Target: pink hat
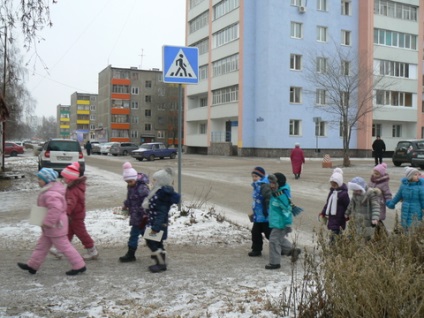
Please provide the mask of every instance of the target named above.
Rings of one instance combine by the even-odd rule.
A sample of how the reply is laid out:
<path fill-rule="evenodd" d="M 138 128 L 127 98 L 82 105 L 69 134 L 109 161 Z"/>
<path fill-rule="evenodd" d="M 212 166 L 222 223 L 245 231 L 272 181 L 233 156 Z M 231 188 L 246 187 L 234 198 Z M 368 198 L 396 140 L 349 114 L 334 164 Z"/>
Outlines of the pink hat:
<path fill-rule="evenodd" d="M 63 178 L 70 180 L 75 180 L 79 178 L 80 176 L 80 164 L 77 162 L 75 162 L 73 163 L 62 170 L 61 174 Z"/>
<path fill-rule="evenodd" d="M 137 172 L 136 170 L 132 168 L 132 166 L 130 162 L 125 162 L 123 165 L 123 177 L 124 181 L 131 180 L 136 180 L 137 178 Z"/>
<path fill-rule="evenodd" d="M 379 164 L 372 169 L 380 173 L 381 176 L 382 174 L 382 176 L 386 174 L 387 165 L 386 163 L 383 163 Z"/>

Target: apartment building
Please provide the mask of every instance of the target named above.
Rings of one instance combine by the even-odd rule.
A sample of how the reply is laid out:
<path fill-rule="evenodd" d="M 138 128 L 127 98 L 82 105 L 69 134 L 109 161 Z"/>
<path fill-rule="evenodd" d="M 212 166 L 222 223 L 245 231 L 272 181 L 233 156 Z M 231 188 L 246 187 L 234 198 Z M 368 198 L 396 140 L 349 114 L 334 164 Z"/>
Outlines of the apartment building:
<path fill-rule="evenodd" d="M 156 69 L 150 70 L 142 70 L 135 67 L 127 68 L 119 68 L 108 66 L 99 73 L 99 96 L 98 100 L 96 135 L 101 136 L 103 140 L 122 142 L 130 141 L 137 143 L 159 141 L 169 144 L 177 144 L 178 108 L 178 85 L 167 84 L 162 81 L 162 72 Z"/>
<path fill-rule="evenodd" d="M 343 122 L 339 115 L 331 111 L 331 93 L 313 81 L 315 74 L 325 73 L 337 62 L 343 80 L 357 77 L 357 86 L 350 91 L 341 92 L 342 106 L 346 103 L 353 110 L 362 106 L 367 110 L 354 125 L 350 137 L 350 149 L 360 155 L 369 154 L 376 135 L 381 135 L 390 151 L 400 139 L 423 137 L 422 76 L 424 6 L 417 0 L 376 0 L 362 1 L 340 0 L 269 0 L 265 1 L 243 0 L 187 0 L 186 45 L 199 48 L 199 84 L 187 86 L 185 97 L 185 145 L 188 152 L 213 153 L 214 146 L 224 143 L 231 144 L 233 153 L 240 155 L 285 156 L 297 141 L 309 153 L 320 151 L 336 154 L 343 148 Z M 372 93 L 371 98 L 365 98 L 367 91 Z"/>
<path fill-rule="evenodd" d="M 57 138 L 69 139 L 70 137 L 70 105 L 62 105 L 60 104 L 56 106 L 56 116 L 58 125 L 57 130 Z"/>
<path fill-rule="evenodd" d="M 81 143 L 84 143 L 88 140 L 92 140 L 94 136 L 94 132 L 96 120 L 96 113 L 98 94 L 84 93 L 75 92 L 71 95 L 70 116 L 70 135 L 71 139 L 77 140 Z"/>

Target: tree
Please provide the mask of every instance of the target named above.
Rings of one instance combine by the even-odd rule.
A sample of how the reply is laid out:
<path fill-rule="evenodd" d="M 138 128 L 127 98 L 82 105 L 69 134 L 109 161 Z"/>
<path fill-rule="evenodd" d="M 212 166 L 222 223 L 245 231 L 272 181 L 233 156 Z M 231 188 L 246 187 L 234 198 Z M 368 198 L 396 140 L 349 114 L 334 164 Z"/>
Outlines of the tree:
<path fill-rule="evenodd" d="M 387 88 L 393 84 L 383 76 L 378 75 L 373 68 L 371 62 L 371 67 L 362 63 L 356 58 L 357 54 L 350 48 L 344 48 L 334 45 L 337 48 L 330 53 L 324 53 L 313 56 L 309 56 L 307 65 L 305 67 L 305 80 L 311 84 L 317 90 L 308 92 L 317 97 L 320 101 L 320 110 L 330 116 L 329 124 L 335 125 L 340 125 L 343 142 L 343 166 L 350 166 L 349 153 L 351 136 L 353 129 L 360 129 L 362 122 L 367 114 L 371 113 L 378 110 L 379 106 L 373 105 L 373 101 L 376 95 L 376 88 L 383 90 Z"/>
<path fill-rule="evenodd" d="M 37 129 L 36 133 L 36 137 L 41 139 L 44 140 L 48 140 L 55 137 L 56 136 L 57 122 L 55 117 L 51 116 L 47 118 L 43 116 L 41 126 L 38 126 Z"/>

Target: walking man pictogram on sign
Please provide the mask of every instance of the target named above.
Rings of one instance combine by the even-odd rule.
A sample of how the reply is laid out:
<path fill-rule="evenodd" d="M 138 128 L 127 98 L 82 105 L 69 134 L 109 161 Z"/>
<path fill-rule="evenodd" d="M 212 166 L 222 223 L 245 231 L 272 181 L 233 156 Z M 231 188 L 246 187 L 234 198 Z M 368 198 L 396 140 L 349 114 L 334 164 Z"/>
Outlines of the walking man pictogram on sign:
<path fill-rule="evenodd" d="M 175 75 L 173 71 L 170 75 L 173 76 L 178 76 L 180 73 L 180 76 L 185 77 L 191 77 L 193 76 L 189 73 L 187 74 L 186 66 L 187 66 L 184 62 L 184 56 L 183 54 L 179 54 L 179 57 L 181 58 L 176 59 L 176 61 L 175 62 L 178 67 L 177 72 L 176 70 Z M 181 73 L 179 72 L 183 72 L 184 74 L 184 75 Z"/>

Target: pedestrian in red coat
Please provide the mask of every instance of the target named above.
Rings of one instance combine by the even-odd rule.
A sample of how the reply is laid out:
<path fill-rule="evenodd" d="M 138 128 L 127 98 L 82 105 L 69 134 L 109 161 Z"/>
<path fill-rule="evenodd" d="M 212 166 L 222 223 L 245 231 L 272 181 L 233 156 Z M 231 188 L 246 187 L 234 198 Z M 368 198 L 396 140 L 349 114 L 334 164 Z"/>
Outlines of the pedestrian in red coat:
<path fill-rule="evenodd" d="M 295 148 L 291 151 L 290 160 L 291 158 L 292 171 L 295 177 L 295 179 L 299 179 L 302 171 L 302 166 L 305 162 L 304 153 L 302 149 L 300 147 L 299 143 L 295 143 Z"/>

